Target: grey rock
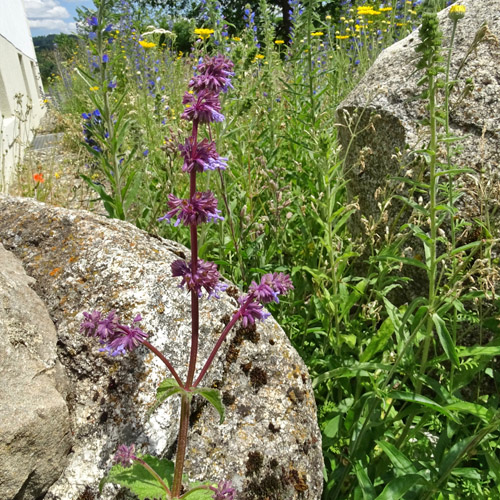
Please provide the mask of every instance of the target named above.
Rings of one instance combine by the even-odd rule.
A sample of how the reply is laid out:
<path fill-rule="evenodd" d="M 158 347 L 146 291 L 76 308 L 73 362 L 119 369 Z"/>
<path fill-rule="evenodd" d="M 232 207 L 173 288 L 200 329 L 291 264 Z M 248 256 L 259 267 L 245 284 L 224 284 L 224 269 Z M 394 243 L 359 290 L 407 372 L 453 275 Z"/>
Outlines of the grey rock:
<path fill-rule="evenodd" d="M 57 333 L 43 302 L 30 287 L 36 280 L 27 276 L 20 261 L 0 244 L 0 330 L 3 334 L 0 349 L 0 499 L 33 500 L 41 498 L 61 474 L 67 461 L 71 443 L 69 412 L 63 395 L 68 387 L 64 372 L 57 359 L 56 349 Z"/>
<path fill-rule="evenodd" d="M 421 167 L 414 152 L 428 144 L 428 129 L 418 124 L 427 114 L 424 101 L 418 97 L 423 91 L 417 84 L 423 74 L 414 68 L 420 56 L 414 51 L 419 42 L 418 31 L 384 50 L 356 87 L 337 109 L 340 124 L 339 135 L 345 155 L 345 170 L 350 181 L 347 187 L 350 200 L 358 199 L 360 210 L 351 220 L 354 233 L 363 236 L 368 233 L 366 223 L 380 219 L 380 204 L 388 190 L 405 193 L 397 183 L 388 181 L 392 177 L 417 176 Z M 460 143 L 462 153 L 453 157 L 454 165 L 473 168 L 477 174 L 462 177 L 460 181 L 466 193 L 460 205 L 461 215 L 470 221 L 484 212 L 485 191 L 495 192 L 499 184 L 500 158 L 500 0 L 465 0 L 461 2 L 466 8 L 466 16 L 458 22 L 452 56 L 450 75 L 453 80 L 458 73 L 458 82 L 451 93 L 450 134 L 464 138 Z M 379 236 L 383 236 L 386 227 L 395 232 L 406 219 L 395 220 L 401 206 L 395 202 L 387 212 L 389 216 L 383 223 Z M 449 7 L 438 14 L 444 47 L 448 47 L 451 35 L 452 22 L 447 18 Z M 497 196 L 493 195 L 487 208 L 492 214 L 499 209 Z M 481 39 L 475 48 L 470 50 L 476 36 Z M 466 87 L 469 79 L 473 82 L 473 87 Z"/>
<path fill-rule="evenodd" d="M 124 357 L 111 358 L 100 352 L 97 342 L 78 333 L 83 311 L 116 309 L 120 316 L 130 321 L 139 313 L 144 317 L 140 327 L 150 334 L 150 342 L 165 353 L 182 377 L 186 376 L 190 338 L 190 303 L 188 294 L 178 288 L 178 279 L 171 277 L 170 265 L 176 259 L 190 256 L 187 249 L 175 243 L 148 235 L 131 224 L 94 215 L 88 212 L 51 207 L 29 199 L 0 197 L 0 241 L 21 259 L 28 274 L 36 279 L 35 288 L 46 304 L 57 327 L 59 356 L 70 377 L 69 404 L 75 445 L 70 460 L 61 477 L 50 489 L 46 500 L 73 500 L 86 491 L 88 495 L 96 494 L 98 482 L 111 465 L 111 458 L 119 444 L 135 443 L 138 450 L 168 457 L 174 456 L 179 412 L 179 400 L 171 398 L 156 410 L 149 421 L 145 413 L 153 403 L 157 385 L 167 374 L 161 362 L 143 347 Z M 190 427 L 186 471 L 193 480 L 232 480 L 238 490 L 238 499 L 320 499 L 322 489 L 322 467 L 321 436 L 317 425 L 315 401 L 307 369 L 276 322 L 270 318 L 254 329 L 233 329 L 208 373 L 203 386 L 216 386 L 221 390 L 226 406 L 226 421 L 221 425 L 214 409 L 195 399 L 193 403 L 197 417 Z M 234 297 L 224 294 L 221 300 L 201 300 L 201 337 L 198 365 L 200 369 L 224 325 L 225 317 L 235 310 L 237 303 Z M 118 498 L 115 486 L 106 485 L 101 499 Z"/>

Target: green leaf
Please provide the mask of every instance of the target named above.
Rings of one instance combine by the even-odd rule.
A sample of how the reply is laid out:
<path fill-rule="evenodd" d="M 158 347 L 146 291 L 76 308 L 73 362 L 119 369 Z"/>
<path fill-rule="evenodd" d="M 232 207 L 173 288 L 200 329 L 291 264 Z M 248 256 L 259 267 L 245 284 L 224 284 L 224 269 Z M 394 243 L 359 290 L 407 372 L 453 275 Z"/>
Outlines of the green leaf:
<path fill-rule="evenodd" d="M 393 391 L 386 395 L 390 398 L 406 401 L 419 404 L 432 409 L 441 413 L 445 415 L 452 420 L 458 423 L 452 414 L 444 407 L 435 402 L 429 398 L 415 393 L 409 393 L 398 391 Z"/>
<path fill-rule="evenodd" d="M 436 312 L 432 316 L 433 321 L 436 327 L 436 331 L 440 341 L 441 345 L 447 356 L 450 361 L 456 366 L 458 366 L 459 362 L 455 346 L 447 329 L 444 321 Z"/>
<path fill-rule="evenodd" d="M 482 242 L 480 241 L 475 241 L 468 244 L 458 247 L 454 249 L 449 253 L 444 253 L 441 255 L 436 259 L 436 263 L 437 263 L 446 258 L 449 258 L 457 255 L 458 254 L 474 248 L 476 248 L 482 244 Z"/>
<path fill-rule="evenodd" d="M 463 401 L 458 401 L 448 405 L 445 408 L 452 411 L 458 411 L 464 413 L 468 413 L 473 415 L 482 420 L 483 422 L 488 423 L 492 420 L 494 416 L 494 412 L 490 409 L 484 407 L 479 404 Z"/>
<path fill-rule="evenodd" d="M 220 392 L 216 389 L 208 388 L 197 388 L 191 391 L 196 394 L 198 394 L 205 398 L 218 412 L 220 416 L 220 424 L 222 424 L 224 420 L 225 408 L 223 404 L 220 396 Z"/>
<path fill-rule="evenodd" d="M 80 177 L 95 191 L 99 194 L 100 198 L 103 202 L 103 204 L 110 218 L 116 218 L 116 213 L 115 200 L 111 196 L 107 194 L 104 188 L 101 184 L 94 183 L 89 177 L 84 175 L 85 174 L 80 174 Z"/>
<path fill-rule="evenodd" d="M 500 355 L 500 346 L 486 345 L 488 346 L 476 346 L 464 348 L 460 347 L 457 353 L 458 358 L 468 357 L 472 357 L 487 356 L 491 357 Z M 433 363 L 437 363 L 447 358 L 443 355 L 432 359 Z"/>
<path fill-rule="evenodd" d="M 403 264 L 414 266 L 426 270 L 427 272 L 428 268 L 427 265 L 421 261 L 414 258 L 397 257 L 388 255 L 386 256 L 378 256 L 374 258 L 374 260 L 385 261 L 390 261 L 399 262 Z"/>
<path fill-rule="evenodd" d="M 378 370 L 389 371 L 392 366 L 379 363 L 361 363 L 350 366 L 337 368 L 321 374 L 313 380 L 312 384 L 315 389 L 320 383 L 330 379 L 339 378 L 350 378 L 358 376 L 371 376 L 374 371 Z"/>
<path fill-rule="evenodd" d="M 178 385 L 175 379 L 171 378 L 168 378 L 161 382 L 157 389 L 156 396 L 156 401 L 152 407 L 148 411 L 148 417 L 167 399 L 171 396 L 178 393 L 187 392 Z"/>
<path fill-rule="evenodd" d="M 372 483 L 369 478 L 365 468 L 359 461 L 354 468 L 363 497 L 363 500 L 372 500 L 376 496 L 375 490 Z"/>
<path fill-rule="evenodd" d="M 168 378 L 161 382 L 157 390 L 156 399 L 163 401 L 169 397 L 175 394 L 180 392 L 184 392 L 184 389 L 179 386 L 175 379 L 171 378 Z"/>
<path fill-rule="evenodd" d="M 360 357 L 360 362 L 366 362 L 370 360 L 377 352 L 383 350 L 388 341 L 394 332 L 394 324 L 391 318 L 389 317 L 384 320 L 377 333 L 371 340 L 369 344 L 365 350 Z"/>
<path fill-rule="evenodd" d="M 187 498 L 190 500 L 208 500 L 213 498 L 214 492 L 208 489 L 203 489 L 196 489 L 187 492 L 183 498 Z M 194 488 L 203 484 L 207 485 L 211 485 L 214 483 L 202 483 L 196 482 L 198 483 L 191 483 L 189 488 Z"/>
<path fill-rule="evenodd" d="M 106 477 L 102 479 L 99 485 L 100 493 L 106 483 L 114 483 L 129 489 L 138 496 L 140 500 L 144 500 L 147 498 L 163 498 L 167 495 L 164 489 L 153 475 L 141 464 L 135 462 L 131 467 L 125 468 L 118 464 L 113 466 Z M 166 459 L 160 459 L 147 455 L 139 457 L 145 462 L 163 479 L 168 486 L 172 485 L 174 469 L 174 463 Z"/>
<path fill-rule="evenodd" d="M 340 415 L 338 415 L 329 421 L 324 430 L 323 433 L 326 437 L 330 438 L 334 438 L 338 433 L 339 428 L 340 424 Z"/>
<path fill-rule="evenodd" d="M 421 476 L 417 474 L 410 474 L 393 479 L 387 486 L 386 486 L 382 492 L 375 500 L 398 500 L 403 497 L 403 495 L 415 485 L 415 484 L 425 482 L 425 479 Z"/>
<path fill-rule="evenodd" d="M 487 462 L 490 475 L 494 477 L 496 481 L 497 485 L 500 485 L 500 463 L 496 455 L 488 451 L 483 450 L 483 452 Z"/>
<path fill-rule="evenodd" d="M 461 461 L 463 457 L 467 452 L 469 444 L 475 440 L 476 436 L 472 435 L 454 444 L 448 453 L 444 457 L 440 465 L 439 469 L 440 475 L 446 477 L 454 467 L 456 465 Z"/>
<path fill-rule="evenodd" d="M 400 451 L 396 447 L 390 443 L 383 441 L 376 441 L 379 446 L 389 458 L 395 469 L 398 474 L 396 475 L 416 474 L 417 470 L 411 461 Z"/>
<path fill-rule="evenodd" d="M 476 481 L 481 481 L 481 476 L 477 470 L 473 468 L 468 467 L 464 467 L 462 468 L 456 468 L 450 473 L 454 476 L 456 476 Z"/>

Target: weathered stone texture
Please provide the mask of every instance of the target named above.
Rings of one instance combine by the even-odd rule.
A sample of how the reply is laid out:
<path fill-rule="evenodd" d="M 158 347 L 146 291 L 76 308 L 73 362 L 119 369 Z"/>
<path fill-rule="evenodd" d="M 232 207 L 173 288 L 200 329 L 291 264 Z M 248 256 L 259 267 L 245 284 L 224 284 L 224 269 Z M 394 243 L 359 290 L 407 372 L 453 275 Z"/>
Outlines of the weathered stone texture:
<path fill-rule="evenodd" d="M 0 330 L 2 337 L 0 350 L 0 499 L 33 500 L 41 498 L 61 474 L 66 463 L 71 444 L 69 412 L 63 396 L 67 388 L 67 382 L 56 355 L 56 330 L 42 301 L 30 287 L 35 280 L 27 276 L 20 261 L 0 244 Z"/>
<path fill-rule="evenodd" d="M 52 207 L 27 199 L 0 197 L 0 241 L 21 259 L 28 274 L 36 279 L 35 288 L 45 302 L 58 331 L 58 354 L 68 373 L 71 384 L 68 398 L 75 443 L 69 464 L 60 479 L 51 488 L 45 500 L 73 500 L 86 489 L 95 493 L 98 481 L 110 465 L 110 460 L 119 443 L 135 444 L 140 451 L 172 456 L 175 451 L 179 406 L 177 398 L 170 398 L 147 420 L 144 413 L 153 402 L 157 385 L 167 375 L 161 362 L 144 347 L 124 357 L 111 358 L 99 352 L 99 344 L 78 333 L 83 311 L 116 309 L 119 315 L 130 321 L 139 313 L 144 317 L 140 327 L 150 334 L 150 342 L 164 352 L 183 377 L 186 373 L 190 340 L 190 296 L 178 287 L 178 279 L 171 277 L 170 266 L 174 260 L 188 255 L 187 249 L 173 242 L 150 236 L 130 224 L 97 216 L 89 213 Z M 190 429 L 186 472 L 194 479 L 231 479 L 238 488 L 238 499 L 320 499 L 322 487 L 322 467 L 321 436 L 317 425 L 315 401 L 306 367 L 276 322 L 270 318 L 254 329 L 236 329 L 228 337 L 205 380 L 204 386 L 216 385 L 222 392 L 226 406 L 226 421 L 219 426 L 216 411 L 196 399 L 197 416 Z M 204 362 L 223 327 L 225 318 L 238 306 L 234 298 L 224 294 L 222 300 L 201 300 L 201 344 L 198 367 Z M 116 488 L 107 484 L 102 499 L 116 498 Z M 252 466 L 254 456 L 263 456 L 261 467 Z"/>
<path fill-rule="evenodd" d="M 365 228 L 361 221 L 361 215 L 377 219 L 380 213 L 379 204 L 384 197 L 378 193 L 386 186 L 388 177 L 409 175 L 410 168 L 416 176 L 414 151 L 426 147 L 428 140 L 428 128 L 418 124 L 427 116 L 425 101 L 420 98 L 423 89 L 417 85 L 423 74 L 414 67 L 420 56 L 414 51 L 419 42 L 418 30 L 406 38 L 384 50 L 357 86 L 339 106 L 337 110 L 340 123 L 340 140 L 346 155 L 345 169 L 349 179 L 348 190 L 350 199 L 359 198 L 360 211 L 352 220 L 355 234 L 365 234 Z M 458 22 L 449 78 L 454 79 L 458 72 L 458 82 L 451 93 L 450 134 L 464 138 L 460 143 L 463 152 L 453 158 L 454 165 L 473 168 L 478 174 L 461 179 L 467 191 L 461 206 L 462 215 L 471 220 L 484 212 L 485 207 L 480 200 L 490 195 L 490 205 L 486 208 L 493 213 L 499 207 L 496 203 L 500 169 L 500 0 L 465 0 L 460 3 L 466 6 L 466 16 Z M 449 46 L 452 24 L 447 16 L 449 8 L 438 14 L 445 48 Z M 474 49 L 470 50 L 475 38 L 481 34 L 480 41 Z M 466 88 L 468 80 L 474 84 Z M 392 216 L 400 209 L 395 207 Z"/>

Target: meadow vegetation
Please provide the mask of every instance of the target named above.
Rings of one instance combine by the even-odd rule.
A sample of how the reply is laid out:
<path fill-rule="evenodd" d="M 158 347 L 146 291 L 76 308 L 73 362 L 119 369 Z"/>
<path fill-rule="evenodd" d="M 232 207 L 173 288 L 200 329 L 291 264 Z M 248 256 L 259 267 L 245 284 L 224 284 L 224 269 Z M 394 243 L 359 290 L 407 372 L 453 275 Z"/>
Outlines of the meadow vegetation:
<path fill-rule="evenodd" d="M 468 171 L 452 167 L 457 144 L 447 133 L 448 102 L 456 98 L 445 67 L 449 40 L 440 40 L 433 13 L 445 6 L 445 2 L 400 1 L 343 2 L 340 14 L 318 16 L 318 0 L 290 1 L 292 28 L 289 37 L 277 37 L 275 13 L 261 0 L 259 18 L 248 8 L 244 10 L 245 29 L 236 33 L 226 24 L 215 0 L 206 0 L 199 19 L 175 18 L 135 11 L 124 1 L 107 10 L 96 0 L 96 11 L 82 11 L 79 44 L 57 61 L 60 73 L 50 78 L 48 105 L 64 124 L 66 148 L 85 146 L 81 174 L 93 194 L 93 206 L 157 235 L 189 245 L 189 231 L 157 221 L 167 210 L 167 194 L 187 195 L 190 185 L 178 166 L 183 162 L 177 145 L 189 134 L 188 124 L 182 120 L 184 90 L 200 57 L 222 53 L 234 62 L 233 90 L 221 97 L 226 121 L 211 124 L 218 148 L 227 158 L 228 170 L 207 172 L 206 182 L 216 194 L 225 220 L 203 227 L 198 240 L 200 258 L 216 262 L 221 273 L 244 289 L 261 274 L 279 271 L 291 275 L 294 288 L 277 308 L 269 307 L 308 366 L 313 381 L 323 439 L 325 499 L 417 499 L 500 498 L 498 375 L 494 358 L 500 353 L 498 306 L 494 285 L 496 237 L 492 213 L 475 221 L 462 221 L 456 206 L 462 192 L 453 180 Z M 346 199 L 347 168 L 337 139 L 338 127 L 335 110 L 384 48 L 416 29 L 424 19 L 417 71 L 422 72 L 422 95 L 414 97 L 427 101 L 429 142 L 421 157 L 428 158 L 426 183 L 409 182 L 410 193 L 422 193 L 426 202 L 419 205 L 410 194 L 406 202 L 413 214 L 378 246 L 351 236 L 348 219 L 358 210 L 356 200 Z M 26 194 L 46 199 L 58 181 L 42 168 L 21 179 Z M 428 281 L 428 290 L 421 296 L 400 304 L 393 299 L 412 287 L 411 279 L 400 272 L 403 265 L 418 268 Z M 402 252 L 410 236 L 421 242 L 422 257 L 406 258 Z M 456 236 L 467 228 L 476 236 L 461 247 Z M 436 162 L 436 150 L 446 148 L 448 163 Z M 43 184 L 35 176 L 45 172 Z"/>

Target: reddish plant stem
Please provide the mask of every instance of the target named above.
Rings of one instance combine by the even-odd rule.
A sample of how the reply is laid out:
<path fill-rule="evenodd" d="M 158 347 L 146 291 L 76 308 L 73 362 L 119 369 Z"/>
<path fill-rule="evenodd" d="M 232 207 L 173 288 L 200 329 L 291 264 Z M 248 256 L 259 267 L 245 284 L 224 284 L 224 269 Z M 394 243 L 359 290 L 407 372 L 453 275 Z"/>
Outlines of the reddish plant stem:
<path fill-rule="evenodd" d="M 179 498 L 182 485 L 182 476 L 186 452 L 188 434 L 190 410 L 190 398 L 184 393 L 181 400 L 181 411 L 177 444 L 176 458 L 172 491 L 173 498 Z M 189 392 L 194 376 L 198 351 L 199 329 L 199 299 L 197 291 L 195 290 L 191 292 L 191 308 L 192 328 L 190 356 L 189 361 L 187 379 L 183 387 Z M 191 250 L 191 271 L 193 277 L 197 273 L 198 254 L 198 247 L 197 228 L 196 224 L 190 224 Z M 190 175 L 190 198 L 192 199 L 196 193 L 196 172 L 194 168 Z M 193 146 L 193 157 L 196 153 L 198 128 L 198 120 L 194 120 L 192 132 Z"/>
<path fill-rule="evenodd" d="M 172 489 L 172 498 L 177 499 L 180 495 L 182 484 L 182 477 L 184 465 L 187 443 L 187 439 L 190 409 L 190 399 L 185 393 L 181 397 L 181 407 L 180 424 L 178 436 L 175 467 Z"/>
<path fill-rule="evenodd" d="M 191 346 L 188 373 L 185 387 L 188 391 L 193 381 L 195 370 L 198 350 L 199 328 L 199 299 L 197 291 L 193 290 L 191 293 L 191 310 L 192 326 Z M 197 271 L 198 251 L 197 224 L 190 224 L 191 250 L 191 268 L 192 276 L 195 276 Z M 194 197 L 196 193 L 196 168 L 190 174 L 190 198 Z M 193 157 L 196 153 L 198 125 L 198 120 L 194 120 L 192 133 L 193 143 Z"/>
<path fill-rule="evenodd" d="M 145 461 L 140 458 L 137 457 L 133 460 L 140 464 L 158 481 L 169 496 L 171 495 L 171 493 L 168 487 L 158 474 L 148 465 Z"/>
<path fill-rule="evenodd" d="M 143 339 L 142 344 L 144 345 L 150 350 L 158 357 L 159 357 L 173 376 L 176 381 L 179 385 L 179 386 L 184 388 L 184 385 L 176 371 L 172 365 L 169 361 L 160 351 L 147 341 Z"/>
<path fill-rule="evenodd" d="M 210 367 L 217 353 L 228 334 L 231 329 L 237 321 L 241 316 L 248 304 L 253 301 L 253 294 L 250 294 L 247 300 L 233 316 L 222 332 L 211 353 L 207 359 L 200 373 L 192 386 L 193 387 L 197 387 L 204 377 L 206 373 Z"/>

